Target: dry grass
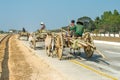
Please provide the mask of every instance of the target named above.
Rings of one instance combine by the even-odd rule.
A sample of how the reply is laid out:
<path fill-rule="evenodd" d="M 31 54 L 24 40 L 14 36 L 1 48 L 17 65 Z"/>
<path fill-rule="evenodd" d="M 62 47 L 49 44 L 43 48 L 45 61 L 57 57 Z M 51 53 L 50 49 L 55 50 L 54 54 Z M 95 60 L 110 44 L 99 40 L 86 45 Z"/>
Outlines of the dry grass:
<path fill-rule="evenodd" d="M 35 55 L 36 54 L 32 51 L 34 50 L 29 49 L 22 44 L 21 43 L 17 38 L 16 36 L 12 36 L 10 40 L 9 49 L 10 52 L 9 55 L 10 53 L 9 58 L 10 56 L 9 62 L 10 78 L 10 80 L 67 80 L 62 74 L 49 65 L 49 63 L 48 63 L 43 59 Z"/>
<path fill-rule="evenodd" d="M 31 77 L 32 70 L 29 65 L 26 61 L 24 56 L 25 52 L 24 54 L 20 49 L 18 44 L 17 43 L 15 36 L 13 36 L 12 38 L 11 36 L 9 50 L 10 57 L 9 55 L 10 60 L 9 58 L 9 63 L 10 73 L 11 71 L 10 76 L 10 80 L 30 80 L 30 75 Z"/>
<path fill-rule="evenodd" d="M 120 38 L 118 37 L 94 37 L 95 40 L 99 40 L 106 41 L 116 42 L 120 42 Z"/>

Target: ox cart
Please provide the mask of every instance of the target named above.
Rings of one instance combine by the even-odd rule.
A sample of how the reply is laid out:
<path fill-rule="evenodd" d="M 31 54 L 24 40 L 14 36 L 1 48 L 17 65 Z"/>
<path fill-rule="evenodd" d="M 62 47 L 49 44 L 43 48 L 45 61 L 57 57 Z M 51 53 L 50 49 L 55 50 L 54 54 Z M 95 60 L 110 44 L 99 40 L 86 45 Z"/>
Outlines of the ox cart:
<path fill-rule="evenodd" d="M 45 48 L 46 54 L 49 56 L 53 56 L 51 57 L 55 56 L 53 55 L 58 56 L 59 60 L 60 59 L 62 58 L 63 48 L 63 39 L 62 34 L 58 33 L 54 33 L 56 34 L 52 33 L 54 34 L 48 33 L 46 38 L 45 41 Z"/>
<path fill-rule="evenodd" d="M 24 39 L 28 41 L 29 37 L 29 33 L 28 32 L 24 32 L 22 31 L 17 34 L 19 34 L 18 39 L 21 39 L 22 37 L 26 38 L 27 39 Z"/>
<path fill-rule="evenodd" d="M 62 29 L 62 32 L 60 33 L 48 34 L 45 40 L 45 49 L 48 56 L 52 56 L 53 57 L 54 55 L 58 56 L 58 59 L 61 60 L 63 55 L 63 49 L 67 44 L 67 47 L 69 47 L 71 51 L 73 49 L 74 50 L 82 48 L 84 49 L 84 52 L 87 58 L 89 58 L 93 56 L 94 51 L 97 51 L 104 59 L 105 57 L 99 50 L 98 51 L 94 45 L 93 39 L 89 32 L 83 33 L 85 34 L 81 37 L 76 38 L 68 36 L 66 36 L 64 32 L 66 32 L 66 31 Z"/>
<path fill-rule="evenodd" d="M 43 42 L 44 41 L 46 37 L 47 31 L 44 31 L 44 32 L 37 30 L 39 31 L 37 31 L 30 35 L 29 42 L 30 40 L 30 47 L 33 47 L 31 48 L 36 49 L 36 44 L 39 42 Z"/>

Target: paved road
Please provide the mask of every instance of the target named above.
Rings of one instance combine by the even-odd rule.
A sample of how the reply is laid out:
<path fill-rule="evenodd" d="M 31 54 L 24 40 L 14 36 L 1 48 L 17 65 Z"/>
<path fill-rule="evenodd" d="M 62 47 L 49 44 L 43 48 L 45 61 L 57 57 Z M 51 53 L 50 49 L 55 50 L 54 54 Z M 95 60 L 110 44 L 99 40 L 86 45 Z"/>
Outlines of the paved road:
<path fill-rule="evenodd" d="M 46 56 L 44 48 L 42 48 L 44 45 L 44 43 L 39 43 L 36 45 L 40 47 L 36 49 L 38 50 L 35 50 L 37 56 L 41 57 L 43 58 L 47 60 L 45 61 L 48 61 L 50 65 L 51 65 L 56 69 L 60 71 L 62 73 L 68 77 L 69 77 L 70 80 L 119 80 L 120 78 L 120 46 L 116 46 L 107 44 L 95 43 L 96 47 L 108 58 L 106 59 L 100 58 L 102 57 L 95 52 L 92 58 L 88 59 L 85 56 L 83 50 L 81 50 L 82 54 L 79 56 L 74 56 L 69 54 L 69 49 L 66 48 L 64 51 L 64 53 L 63 60 L 60 61 L 56 58 L 47 57 L 47 54 Z M 29 42 L 25 41 L 22 41 L 26 47 L 27 46 L 29 49 Z M 71 57 L 71 59 L 68 59 L 68 57 Z"/>
<path fill-rule="evenodd" d="M 99 50 L 103 53 L 104 53 L 104 55 L 108 58 L 106 59 L 100 59 L 102 58 L 98 59 L 94 59 L 93 61 L 95 61 L 91 63 L 94 63 L 100 67 L 100 68 L 104 70 L 101 70 L 109 73 L 110 73 L 110 74 L 115 76 L 119 78 L 120 80 L 120 46 L 118 46 L 107 44 L 96 43 L 95 45 L 96 45 Z"/>

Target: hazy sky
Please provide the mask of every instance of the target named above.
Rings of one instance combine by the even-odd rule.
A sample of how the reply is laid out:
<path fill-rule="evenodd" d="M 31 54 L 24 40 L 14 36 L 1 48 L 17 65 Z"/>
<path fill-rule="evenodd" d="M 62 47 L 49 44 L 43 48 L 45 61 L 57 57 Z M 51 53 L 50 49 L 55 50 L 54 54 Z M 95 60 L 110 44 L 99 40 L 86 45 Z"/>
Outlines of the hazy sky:
<path fill-rule="evenodd" d="M 92 18 L 93 20 L 97 17 L 95 16 L 101 16 L 104 11 L 112 11 L 115 9 L 119 11 L 120 14 L 120 0 L 0 0 L 0 30 L 6 30 L 6 31 L 12 28 L 13 29 L 21 29 L 24 27 L 29 31 L 34 31 L 40 28 L 40 22 L 42 21 L 46 24 L 46 28 L 48 29 L 52 29 L 59 28 L 62 26 L 68 25 L 71 19 L 75 19 L 75 20 L 80 17 L 84 16 L 88 16 Z"/>

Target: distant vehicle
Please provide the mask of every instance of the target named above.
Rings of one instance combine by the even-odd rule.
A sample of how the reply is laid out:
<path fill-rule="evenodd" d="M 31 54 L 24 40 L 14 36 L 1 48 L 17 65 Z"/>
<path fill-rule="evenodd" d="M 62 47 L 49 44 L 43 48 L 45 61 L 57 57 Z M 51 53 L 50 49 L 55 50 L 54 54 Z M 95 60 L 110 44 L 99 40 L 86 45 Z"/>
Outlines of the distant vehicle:
<path fill-rule="evenodd" d="M 29 38 L 29 33 L 26 31 L 27 32 L 19 31 L 18 34 L 19 34 L 18 39 L 21 39 L 21 37 L 26 37 L 27 42 Z"/>

